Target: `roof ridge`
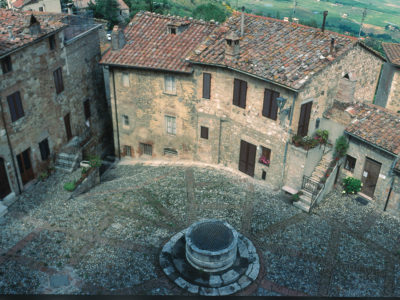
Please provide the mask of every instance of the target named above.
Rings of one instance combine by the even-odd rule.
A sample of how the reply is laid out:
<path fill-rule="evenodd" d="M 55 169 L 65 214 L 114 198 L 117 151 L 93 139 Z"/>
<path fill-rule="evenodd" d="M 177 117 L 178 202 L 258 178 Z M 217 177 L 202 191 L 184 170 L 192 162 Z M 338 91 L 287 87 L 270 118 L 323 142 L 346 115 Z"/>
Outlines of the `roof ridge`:
<path fill-rule="evenodd" d="M 134 17 L 138 16 L 139 17 L 145 15 L 158 18 L 175 20 L 186 21 L 190 21 L 191 23 L 205 25 L 218 25 L 218 22 L 214 21 L 206 21 L 202 19 L 197 19 L 192 17 L 173 15 L 169 15 L 171 14 L 165 15 L 153 12 L 145 11 L 139 11 Z"/>

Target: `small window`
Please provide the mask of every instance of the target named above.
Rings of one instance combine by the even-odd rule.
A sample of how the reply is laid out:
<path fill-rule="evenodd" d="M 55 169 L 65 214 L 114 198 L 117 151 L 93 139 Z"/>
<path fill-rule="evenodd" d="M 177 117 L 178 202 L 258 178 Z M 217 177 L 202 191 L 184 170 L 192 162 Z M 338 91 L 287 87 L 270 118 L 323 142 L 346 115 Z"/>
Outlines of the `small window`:
<path fill-rule="evenodd" d="M 354 170 L 356 163 L 356 158 L 353 157 L 349 155 L 346 156 L 345 166 L 344 164 L 344 169 L 351 171 L 349 172 L 354 172 Z"/>
<path fill-rule="evenodd" d="M 175 81 L 175 77 L 170 75 L 165 75 L 165 91 L 166 93 L 175 94 L 176 92 Z"/>
<path fill-rule="evenodd" d="M 207 73 L 203 73 L 203 93 L 202 98 L 209 99 L 210 99 L 210 95 L 211 81 L 211 74 Z"/>
<path fill-rule="evenodd" d="M 174 155 L 174 156 L 178 155 L 178 154 L 177 150 L 170 148 L 164 148 L 164 155 Z"/>
<path fill-rule="evenodd" d="M 7 73 L 11 71 L 12 71 L 12 67 L 11 58 L 12 57 L 8 56 L 2 59 L 1 60 L 2 70 L 3 74 Z"/>
<path fill-rule="evenodd" d="M 43 7 L 39 7 L 39 11 L 42 12 L 43 12 Z"/>
<path fill-rule="evenodd" d="M 49 37 L 49 44 L 50 50 L 54 50 L 56 48 L 56 44 L 55 35 L 53 35 Z"/>
<path fill-rule="evenodd" d="M 7 97 L 7 101 L 9 106 L 11 117 L 12 122 L 16 121 L 22 117 L 24 116 L 24 111 L 22 105 L 22 103 L 19 90 L 16 92 L 12 94 Z"/>
<path fill-rule="evenodd" d="M 90 104 L 89 99 L 86 99 L 84 102 L 84 110 L 85 120 L 88 121 L 89 121 L 90 117 L 91 117 Z"/>
<path fill-rule="evenodd" d="M 273 120 L 277 120 L 278 108 L 277 101 L 276 99 L 281 95 L 277 92 L 267 89 L 265 89 L 264 93 L 264 97 L 262 115 Z"/>
<path fill-rule="evenodd" d="M 265 180 L 266 178 L 266 172 L 264 169 L 262 172 L 262 180 Z"/>
<path fill-rule="evenodd" d="M 150 155 L 151 157 L 152 153 L 152 145 L 150 144 L 140 143 L 140 150 L 141 154 Z"/>
<path fill-rule="evenodd" d="M 201 126 L 201 138 L 206 139 L 208 139 L 209 128 L 207 127 Z"/>
<path fill-rule="evenodd" d="M 123 121 L 123 125 L 125 126 L 129 126 L 129 117 L 126 115 L 122 115 Z"/>
<path fill-rule="evenodd" d="M 177 31 L 176 29 L 178 29 L 174 26 L 169 26 L 168 29 L 168 33 L 174 35 L 176 35 Z"/>
<path fill-rule="evenodd" d="M 267 160 L 270 161 L 271 154 L 271 150 L 268 148 L 261 146 L 262 154 L 261 152 L 261 157 L 263 157 Z"/>
<path fill-rule="evenodd" d="M 349 80 L 350 78 L 348 73 L 347 73 L 342 77 Z"/>
<path fill-rule="evenodd" d="M 166 130 L 167 133 L 170 134 L 176 135 L 176 117 L 169 116 L 165 116 Z"/>
<path fill-rule="evenodd" d="M 129 87 L 130 85 L 130 81 L 129 74 L 127 73 L 123 73 L 122 76 L 122 83 L 123 87 Z"/>
<path fill-rule="evenodd" d="M 47 137 L 46 139 L 45 139 L 39 143 L 39 147 L 41 155 L 42 160 L 44 161 L 48 159 L 50 155 L 50 151 Z"/>
<path fill-rule="evenodd" d="M 57 94 L 61 93 L 64 89 L 63 82 L 62 73 L 62 69 L 61 67 L 59 68 L 53 72 L 54 82 L 55 82 L 56 92 Z"/>
<path fill-rule="evenodd" d="M 242 108 L 245 108 L 246 104 L 247 84 L 247 82 L 242 80 L 236 79 L 235 77 L 234 82 L 233 102 L 233 104 Z"/>
<path fill-rule="evenodd" d="M 124 154 L 125 156 L 129 156 L 131 157 L 132 155 L 131 150 L 131 146 L 125 145 L 124 148 Z"/>

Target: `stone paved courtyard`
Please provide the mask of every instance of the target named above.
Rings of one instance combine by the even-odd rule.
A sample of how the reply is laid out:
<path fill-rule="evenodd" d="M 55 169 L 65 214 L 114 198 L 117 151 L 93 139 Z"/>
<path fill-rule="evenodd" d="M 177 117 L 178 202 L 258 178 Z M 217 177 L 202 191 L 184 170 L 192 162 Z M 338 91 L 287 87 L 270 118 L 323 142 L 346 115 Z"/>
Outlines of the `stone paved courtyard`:
<path fill-rule="evenodd" d="M 377 211 L 373 203 L 362 205 L 354 197 L 342 196 L 339 191 L 333 193 L 308 215 L 290 205 L 288 197 L 277 191 L 273 191 L 266 183 L 256 181 L 235 172 L 191 165 L 152 165 L 124 160 L 104 174 L 101 184 L 85 194 L 73 199 L 62 187 L 63 183 L 79 176 L 80 170 L 68 175 L 57 173 L 44 182 L 37 183 L 21 196 L 1 221 L 0 238 L 0 294 L 120 294 L 155 295 L 190 295 L 169 281 L 158 265 L 158 257 L 162 247 L 174 234 L 201 218 L 219 218 L 227 221 L 254 243 L 260 256 L 261 268 L 257 281 L 238 295 L 275 296 L 279 295 L 342 296 L 400 296 L 400 221 L 385 213 Z"/>

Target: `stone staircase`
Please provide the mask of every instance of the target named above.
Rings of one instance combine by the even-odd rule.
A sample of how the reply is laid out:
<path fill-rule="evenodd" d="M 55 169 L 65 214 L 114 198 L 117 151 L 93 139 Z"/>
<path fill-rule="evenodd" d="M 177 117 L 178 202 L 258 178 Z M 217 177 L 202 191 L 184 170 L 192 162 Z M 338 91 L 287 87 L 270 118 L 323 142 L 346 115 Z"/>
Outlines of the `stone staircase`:
<path fill-rule="evenodd" d="M 79 153 L 73 154 L 66 153 L 62 152 L 62 153 L 57 154 L 55 165 L 55 169 L 70 173 L 74 170 L 75 170 L 78 165 L 80 161 L 80 157 Z"/>
<path fill-rule="evenodd" d="M 327 170 L 332 160 L 332 153 L 333 152 L 329 151 L 324 154 L 322 158 L 314 170 L 310 177 L 304 178 L 301 191 L 302 193 L 299 198 L 299 201 L 293 203 L 294 206 L 297 207 L 306 212 L 310 212 L 312 201 L 312 196 L 314 192 L 315 197 L 321 189 L 322 189 L 324 185 L 321 181 L 325 176 Z"/>

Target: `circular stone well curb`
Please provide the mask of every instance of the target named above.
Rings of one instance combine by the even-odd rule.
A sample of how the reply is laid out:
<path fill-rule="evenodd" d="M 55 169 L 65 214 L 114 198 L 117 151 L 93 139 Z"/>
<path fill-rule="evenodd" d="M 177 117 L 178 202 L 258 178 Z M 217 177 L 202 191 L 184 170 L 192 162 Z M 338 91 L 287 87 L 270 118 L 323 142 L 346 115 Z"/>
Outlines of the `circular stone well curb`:
<path fill-rule="evenodd" d="M 220 272 L 213 273 L 203 272 L 194 268 L 186 259 L 185 252 L 185 237 L 188 227 L 173 236 L 164 246 L 161 251 L 159 259 L 161 268 L 166 275 L 180 287 L 191 293 L 208 296 L 229 295 L 233 294 L 245 288 L 255 281 L 260 271 L 260 264 L 258 255 L 252 242 L 244 236 L 238 232 L 238 247 L 237 256 L 234 264 L 227 269 Z"/>

